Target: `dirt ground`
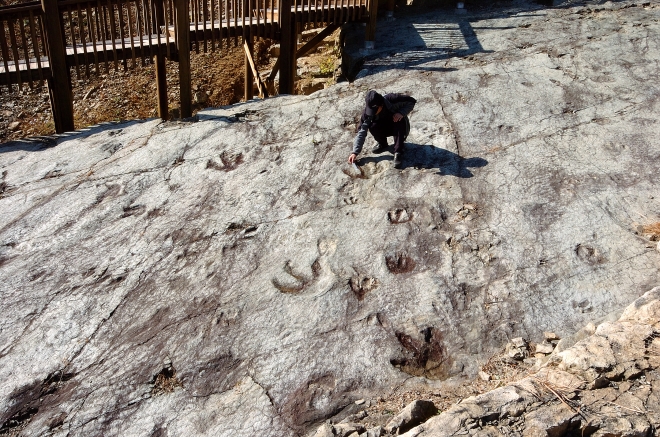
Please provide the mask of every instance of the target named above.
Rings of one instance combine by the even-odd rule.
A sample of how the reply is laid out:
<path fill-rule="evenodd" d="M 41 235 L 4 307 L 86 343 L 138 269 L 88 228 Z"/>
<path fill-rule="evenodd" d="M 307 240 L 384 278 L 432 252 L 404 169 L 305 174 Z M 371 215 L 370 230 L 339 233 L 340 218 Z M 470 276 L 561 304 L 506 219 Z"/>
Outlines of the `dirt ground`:
<path fill-rule="evenodd" d="M 139 59 L 135 68 L 129 60 L 126 72 L 120 62 L 117 71 L 111 63 L 107 71 L 101 64 L 99 73 L 91 71 L 88 79 L 82 66 L 78 77 L 75 67 L 70 70 L 74 99 L 74 121 L 76 130 L 103 122 L 157 117 L 155 70 L 150 60 L 142 67 Z M 237 47 L 224 48 L 220 51 L 191 53 L 193 113 L 205 107 L 216 107 L 236 103 L 243 99 L 244 67 L 244 54 L 240 38 Z M 21 91 L 15 84 L 11 93 L 5 87 L 0 88 L 0 143 L 22 138 L 54 134 L 54 126 L 47 89 L 36 84 L 34 89 L 24 85 Z M 316 51 L 298 60 L 299 70 L 298 92 L 307 94 L 334 82 L 334 72 L 339 64 L 337 51 L 333 45 L 337 35 L 332 35 Z M 273 41 L 263 38 L 255 43 L 255 57 L 261 77 L 270 71 L 276 60 Z M 168 98 L 171 117 L 177 118 L 179 97 L 178 63 L 167 61 Z M 315 34 L 313 29 L 304 34 Z"/>
<path fill-rule="evenodd" d="M 519 380 L 528 375 L 533 367 L 531 363 L 510 359 L 503 350 L 494 355 L 485 363 L 481 367 L 482 371 L 489 376 L 487 380 L 479 376 L 456 381 L 444 385 L 442 389 L 432 390 L 396 390 L 391 394 L 367 401 L 369 406 L 362 412 L 351 418 L 355 422 L 363 423 L 367 428 L 385 425 L 408 404 L 415 400 L 422 399 L 432 401 L 439 411 L 444 411 L 461 400 L 471 396 L 475 396 L 506 385 L 511 382 Z"/>

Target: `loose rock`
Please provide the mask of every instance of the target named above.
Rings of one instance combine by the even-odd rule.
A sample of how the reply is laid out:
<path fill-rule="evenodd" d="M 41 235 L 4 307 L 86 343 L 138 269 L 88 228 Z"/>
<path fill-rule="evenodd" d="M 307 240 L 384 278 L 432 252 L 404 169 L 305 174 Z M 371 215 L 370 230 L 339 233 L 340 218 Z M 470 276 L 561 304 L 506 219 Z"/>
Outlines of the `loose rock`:
<path fill-rule="evenodd" d="M 407 406 L 399 413 L 386 425 L 385 429 L 388 433 L 397 435 L 405 432 L 417 425 L 425 421 L 437 413 L 438 411 L 434 404 L 432 402 L 423 400 L 415 400 Z"/>

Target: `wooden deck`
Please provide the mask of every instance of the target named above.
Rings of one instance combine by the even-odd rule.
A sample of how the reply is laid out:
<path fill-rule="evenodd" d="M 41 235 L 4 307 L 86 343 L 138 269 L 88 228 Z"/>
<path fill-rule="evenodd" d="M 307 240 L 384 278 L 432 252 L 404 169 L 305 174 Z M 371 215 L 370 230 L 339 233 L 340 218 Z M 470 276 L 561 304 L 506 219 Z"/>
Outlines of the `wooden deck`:
<path fill-rule="evenodd" d="M 367 23 L 365 40 L 374 41 L 377 0 L 39 0 L 17 6 L 0 7 L 0 86 L 11 90 L 16 83 L 19 88 L 48 82 L 56 132 L 65 132 L 74 128 L 71 83 L 72 69 L 78 78 L 114 69 L 133 69 L 154 62 L 159 115 L 167 119 L 168 105 L 166 59 L 178 62 L 181 117 L 190 117 L 192 113 L 190 52 L 221 50 L 241 44 L 245 52 L 245 70 L 244 99 L 254 98 L 253 87 L 255 83 L 262 98 L 268 95 L 267 81 L 272 83 L 279 73 L 279 94 L 293 94 L 296 74 L 296 58 L 317 45 L 341 25 L 350 21 Z M 253 52 L 254 38 L 268 38 L 280 42 L 280 55 L 268 78 L 264 80 L 257 70 Z M 325 28 L 303 47 L 298 47 L 296 35 L 307 25 Z"/>
<path fill-rule="evenodd" d="M 127 20 L 117 16 L 104 14 L 94 22 L 88 24 L 87 38 L 91 41 L 65 45 L 66 65 L 89 76 L 90 67 L 95 67 L 97 73 L 103 70 L 134 67 L 161 52 L 173 61 L 177 59 L 177 38 L 171 12 L 173 6 L 169 6 L 165 5 L 159 33 L 119 38 L 105 38 L 95 39 L 96 35 L 121 34 L 120 26 L 132 25 L 138 31 L 140 26 Z M 41 82 L 51 77 L 51 66 L 47 55 L 26 59 L 27 47 L 21 47 L 13 31 L 16 25 L 10 21 L 30 18 L 29 29 L 23 30 L 21 21 L 18 25 L 23 34 L 21 41 L 31 40 L 34 46 L 30 51 L 34 53 L 45 52 L 42 32 L 40 20 L 40 5 L 35 2 L 19 7 L 0 8 L 0 21 L 5 19 L 5 32 L 0 34 L 0 86 Z M 254 37 L 281 40 L 280 9 L 276 7 L 251 7 L 249 16 L 232 16 L 228 19 L 189 22 L 189 42 L 196 51 L 225 47 L 231 44 L 225 40 L 242 38 L 248 33 Z M 366 21 L 368 17 L 368 0 L 294 0 L 291 10 L 292 21 L 298 23 L 339 24 L 351 21 Z M 106 1 L 74 0 L 64 0 L 61 4 L 64 24 L 70 23 L 68 34 L 65 29 L 65 37 L 72 42 L 86 33 L 80 28 L 75 28 L 75 13 L 81 18 L 92 15 L 90 4 L 101 11 Z M 110 4 L 114 1 L 120 8 L 135 0 L 109 0 Z M 212 17 L 213 13 L 202 13 L 193 6 L 191 14 Z M 226 0 L 225 11 L 231 10 L 231 5 Z M 235 9 L 239 8 L 238 0 L 232 0 Z M 135 19 L 139 21 L 139 13 L 135 13 Z M 260 0 L 248 0 L 255 3 Z M 11 37 L 6 41 L 7 33 Z"/>

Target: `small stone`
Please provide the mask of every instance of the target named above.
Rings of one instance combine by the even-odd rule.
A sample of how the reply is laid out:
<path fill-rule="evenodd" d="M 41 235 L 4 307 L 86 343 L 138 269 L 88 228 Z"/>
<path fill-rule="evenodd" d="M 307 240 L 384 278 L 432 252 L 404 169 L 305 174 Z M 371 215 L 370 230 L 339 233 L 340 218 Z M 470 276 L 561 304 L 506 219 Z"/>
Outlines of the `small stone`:
<path fill-rule="evenodd" d="M 332 437 L 336 434 L 333 431 L 333 427 L 330 425 L 326 423 L 327 424 L 322 424 L 316 431 L 313 435 L 313 437 Z"/>
<path fill-rule="evenodd" d="M 522 360 L 529 356 L 528 346 L 526 341 L 521 337 L 512 339 L 507 345 L 506 348 L 507 355 L 511 358 L 518 360 Z"/>
<path fill-rule="evenodd" d="M 207 102 L 209 96 L 205 93 L 200 91 L 198 91 L 194 93 L 193 99 L 194 103 L 198 104 L 202 104 Z"/>
<path fill-rule="evenodd" d="M 543 342 L 545 343 L 540 343 L 536 345 L 536 351 L 537 353 L 548 354 L 552 353 L 555 347 L 551 344 L 547 343 Z"/>
<path fill-rule="evenodd" d="M 356 400 L 355 403 L 357 405 L 361 405 L 365 403 L 365 400 L 363 399 L 358 399 L 360 400 Z"/>
<path fill-rule="evenodd" d="M 20 122 L 16 121 L 14 122 L 13 122 L 8 125 L 8 129 L 11 131 L 15 131 L 19 128 L 20 124 Z"/>
<path fill-rule="evenodd" d="M 557 341 L 560 339 L 555 332 L 544 332 L 544 337 L 547 342 L 556 341 Z"/>
<path fill-rule="evenodd" d="M 415 400 L 408 405 L 387 424 L 385 428 L 388 433 L 393 434 L 401 434 L 418 425 L 424 422 L 438 412 L 437 408 L 431 401 L 425 400 Z"/>
<path fill-rule="evenodd" d="M 491 377 L 492 376 L 483 371 L 480 371 L 478 374 L 478 375 L 482 380 L 486 381 L 490 381 Z"/>

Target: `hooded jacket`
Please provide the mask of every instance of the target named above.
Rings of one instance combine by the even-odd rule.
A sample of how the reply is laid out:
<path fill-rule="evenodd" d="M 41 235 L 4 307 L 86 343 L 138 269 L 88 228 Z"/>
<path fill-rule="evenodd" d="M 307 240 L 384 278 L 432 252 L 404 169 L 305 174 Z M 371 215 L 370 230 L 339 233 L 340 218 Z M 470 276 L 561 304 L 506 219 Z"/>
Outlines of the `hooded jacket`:
<path fill-rule="evenodd" d="M 404 116 L 404 121 L 407 127 L 407 131 L 409 131 L 409 124 L 408 115 L 413 109 L 416 103 L 416 99 L 407 95 L 395 93 L 383 95 L 384 99 L 384 105 L 388 112 L 392 114 L 399 113 Z M 367 136 L 370 127 L 380 119 L 378 115 L 371 117 L 366 115 L 366 107 L 362 113 L 357 134 L 354 141 L 352 153 L 358 155 L 361 151 Z"/>

